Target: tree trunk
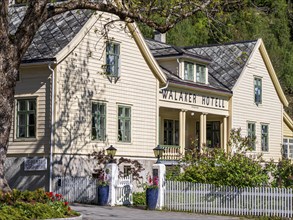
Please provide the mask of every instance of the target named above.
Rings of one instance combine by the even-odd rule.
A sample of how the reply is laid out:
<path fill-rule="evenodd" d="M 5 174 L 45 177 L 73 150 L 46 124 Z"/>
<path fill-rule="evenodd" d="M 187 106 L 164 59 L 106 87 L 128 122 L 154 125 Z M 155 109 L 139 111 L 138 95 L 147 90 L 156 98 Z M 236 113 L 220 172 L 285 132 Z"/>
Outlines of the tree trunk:
<path fill-rule="evenodd" d="M 11 54 L 11 50 L 5 50 L 1 49 L 0 52 L 0 190 L 6 192 L 11 190 L 5 177 L 5 172 L 4 165 L 7 155 L 9 135 L 11 130 L 12 120 L 14 113 L 14 89 L 16 82 L 17 72 L 17 68 L 14 67 L 15 63 L 13 59 L 11 59 Z"/>

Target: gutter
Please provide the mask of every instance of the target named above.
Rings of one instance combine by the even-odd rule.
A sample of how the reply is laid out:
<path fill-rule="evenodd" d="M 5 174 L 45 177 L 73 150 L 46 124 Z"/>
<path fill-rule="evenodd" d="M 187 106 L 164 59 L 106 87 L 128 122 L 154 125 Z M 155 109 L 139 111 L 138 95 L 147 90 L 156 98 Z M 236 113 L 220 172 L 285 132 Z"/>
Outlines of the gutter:
<path fill-rule="evenodd" d="M 55 71 L 52 67 L 51 65 L 56 63 L 52 62 L 48 64 L 48 66 L 49 70 L 52 72 L 52 76 L 51 78 L 52 82 L 51 87 L 51 122 L 50 141 L 50 156 L 49 175 L 49 192 L 52 192 L 53 172 L 53 148 L 54 136 L 55 110 Z"/>

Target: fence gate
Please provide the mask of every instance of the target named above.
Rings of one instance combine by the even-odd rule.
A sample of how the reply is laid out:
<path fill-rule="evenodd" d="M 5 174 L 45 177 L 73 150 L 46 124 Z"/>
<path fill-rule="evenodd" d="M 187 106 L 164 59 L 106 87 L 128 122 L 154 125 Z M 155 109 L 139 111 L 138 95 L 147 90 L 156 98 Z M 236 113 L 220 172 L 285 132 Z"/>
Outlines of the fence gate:
<path fill-rule="evenodd" d="M 133 187 L 132 182 L 132 177 L 130 176 L 126 176 L 128 177 L 119 178 L 115 188 L 116 190 L 116 200 L 115 205 L 132 205 L 133 203 L 132 191 Z"/>

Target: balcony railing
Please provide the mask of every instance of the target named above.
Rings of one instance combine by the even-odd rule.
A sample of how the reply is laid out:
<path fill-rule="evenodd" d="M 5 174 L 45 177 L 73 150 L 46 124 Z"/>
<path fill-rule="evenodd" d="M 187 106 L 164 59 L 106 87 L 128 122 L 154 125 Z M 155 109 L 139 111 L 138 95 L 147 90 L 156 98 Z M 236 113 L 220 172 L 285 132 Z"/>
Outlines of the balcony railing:
<path fill-rule="evenodd" d="M 165 151 L 162 156 L 161 160 L 170 161 L 175 161 L 180 159 L 181 157 L 180 150 L 180 146 L 172 145 L 160 145 Z"/>

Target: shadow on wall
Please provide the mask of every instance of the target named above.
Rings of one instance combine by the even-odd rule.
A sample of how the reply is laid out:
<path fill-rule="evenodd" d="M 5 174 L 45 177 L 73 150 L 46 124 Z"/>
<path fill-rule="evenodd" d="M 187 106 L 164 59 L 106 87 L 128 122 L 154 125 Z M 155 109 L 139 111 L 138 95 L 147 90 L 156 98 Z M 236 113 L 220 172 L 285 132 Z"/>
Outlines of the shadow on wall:
<path fill-rule="evenodd" d="M 53 176 L 88 176 L 92 174 L 93 170 L 93 162 L 87 155 L 98 149 L 96 145 L 91 143 L 92 113 L 92 99 L 97 100 L 101 100 L 102 95 L 105 91 L 105 83 L 97 80 L 96 75 L 101 74 L 97 70 L 101 69 L 98 63 L 92 60 L 91 42 L 84 42 L 86 45 L 86 50 L 84 51 L 80 49 L 69 55 L 64 62 L 67 64 L 60 67 L 58 87 L 60 88 L 56 98 L 56 112 L 59 118 L 56 118 L 55 129 L 55 145 L 57 153 L 54 155 L 53 164 Z M 96 67 L 96 71 L 89 72 L 90 65 L 93 65 L 93 61 Z M 93 48 L 97 51 L 103 51 L 103 48 Z M 105 141 L 104 146 L 108 145 L 107 141 Z"/>

